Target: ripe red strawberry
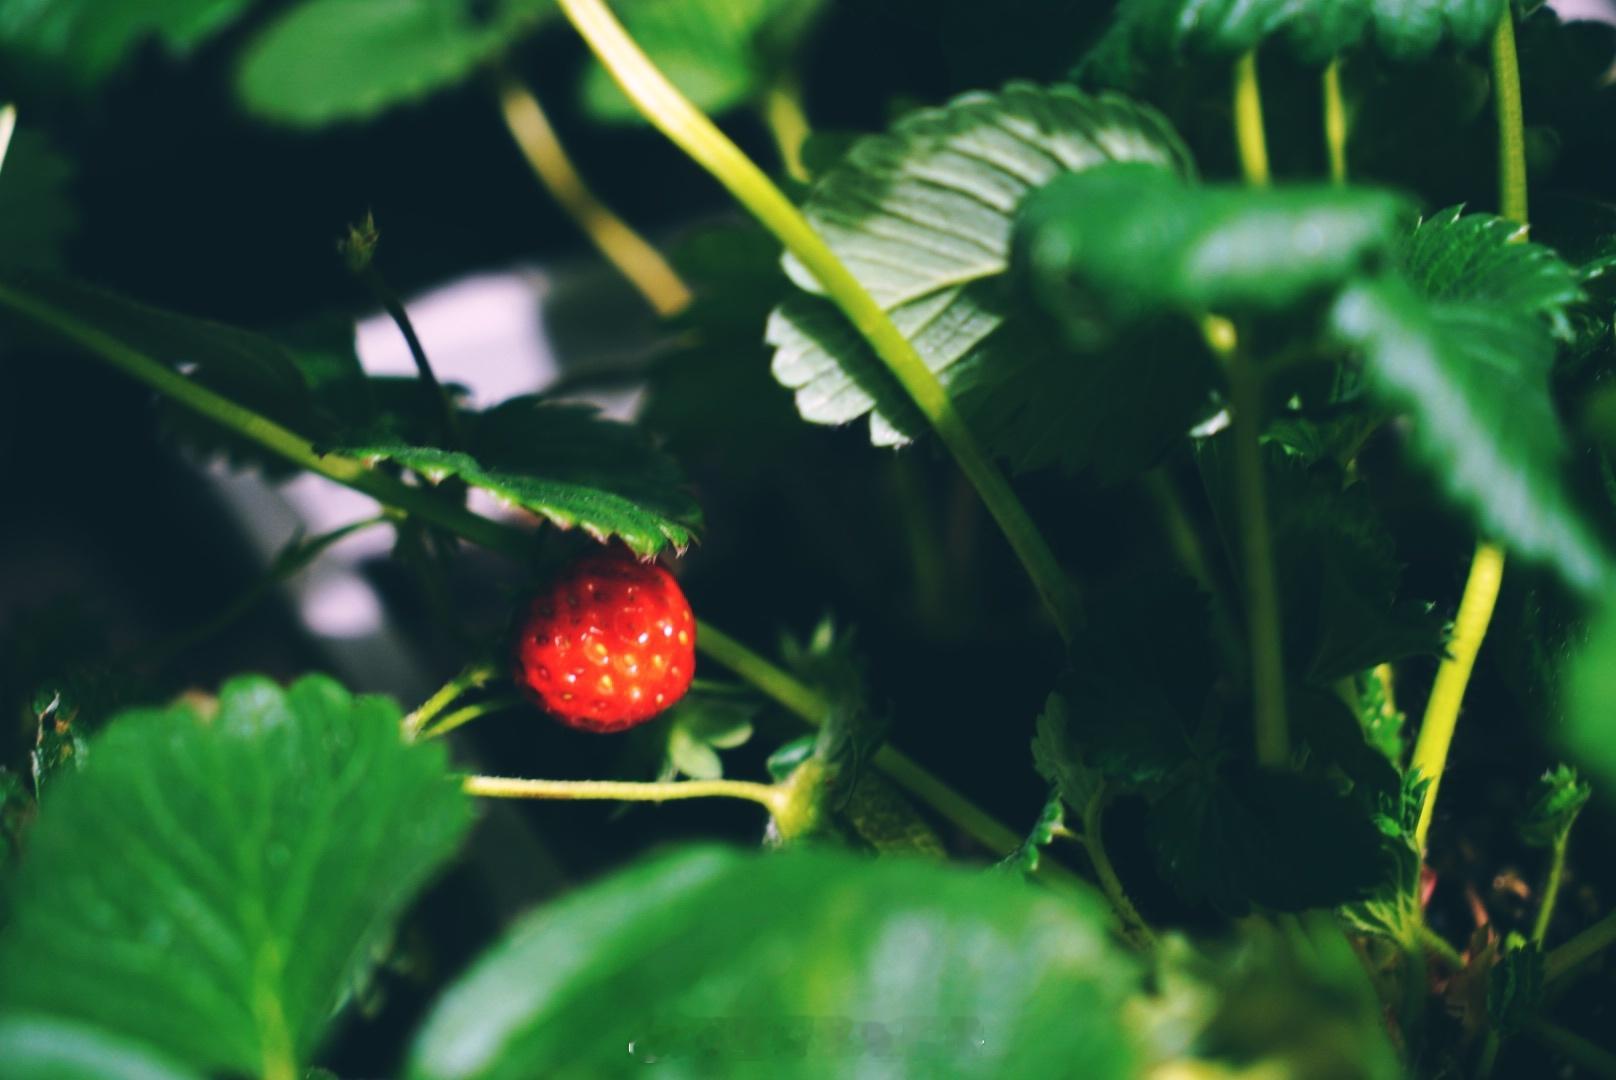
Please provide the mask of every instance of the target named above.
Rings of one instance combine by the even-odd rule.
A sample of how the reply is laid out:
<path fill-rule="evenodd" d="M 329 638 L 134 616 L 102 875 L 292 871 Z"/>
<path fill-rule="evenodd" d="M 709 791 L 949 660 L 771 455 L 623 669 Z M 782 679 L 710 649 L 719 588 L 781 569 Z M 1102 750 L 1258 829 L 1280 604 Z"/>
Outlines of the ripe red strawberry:
<path fill-rule="evenodd" d="M 572 727 L 602 733 L 626 730 L 673 706 L 686 692 L 694 675 L 695 618 L 675 578 L 658 565 L 641 563 L 624 553 L 608 551 L 587 556 L 572 564 L 543 592 L 532 600 L 521 622 L 516 643 L 516 680 L 520 689 L 558 719 Z"/>

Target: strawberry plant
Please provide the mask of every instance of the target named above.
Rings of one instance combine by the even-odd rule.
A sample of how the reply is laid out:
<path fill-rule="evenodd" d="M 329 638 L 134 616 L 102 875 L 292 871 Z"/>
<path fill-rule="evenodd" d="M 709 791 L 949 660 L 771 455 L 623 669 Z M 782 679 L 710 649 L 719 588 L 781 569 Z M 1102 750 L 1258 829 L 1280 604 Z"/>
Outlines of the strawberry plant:
<path fill-rule="evenodd" d="M 11 0 L 0 5 L 0 428 L 8 486 L 0 538 L 0 1072 L 9 1077 L 604 1077 L 655 1067 L 672 1076 L 1447 1077 L 1616 1075 L 1616 872 L 1609 857 L 1616 772 L 1616 31 L 1525 0 L 1126 0 L 1089 4 L 789 0 Z M 478 337 L 499 310 L 535 326 L 562 369 L 538 379 L 514 338 Z M 428 326 L 442 282 L 507 298 Z M 314 494 L 354 509 L 276 531 L 272 511 Z M 342 585 L 293 609 L 287 587 Z M 398 370 L 365 355 L 382 327 Z"/>

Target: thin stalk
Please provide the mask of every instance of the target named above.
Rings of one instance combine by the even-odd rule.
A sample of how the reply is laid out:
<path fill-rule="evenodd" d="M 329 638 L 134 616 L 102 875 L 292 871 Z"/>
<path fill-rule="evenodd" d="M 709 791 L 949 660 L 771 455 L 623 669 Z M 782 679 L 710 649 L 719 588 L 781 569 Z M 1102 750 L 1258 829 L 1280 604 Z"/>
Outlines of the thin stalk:
<path fill-rule="evenodd" d="M 646 118 L 722 184 L 750 212 L 803 264 L 905 389 L 969 479 L 1003 531 L 1026 570 L 1065 642 L 1072 641 L 1077 619 L 1069 584 L 1053 553 L 1003 475 L 978 444 L 940 382 L 886 312 L 779 188 L 659 71 L 600 0 L 561 0 L 562 9 L 599 59 Z"/>
<path fill-rule="evenodd" d="M 574 781 L 510 778 L 474 775 L 463 778 L 463 790 L 474 796 L 493 798 L 560 800 L 602 800 L 636 802 L 656 802 L 713 797 L 736 798 L 758 803 L 774 814 L 784 808 L 787 792 L 782 788 L 756 782 L 722 779 L 652 783 L 642 782 L 588 780 Z"/>
<path fill-rule="evenodd" d="M 1412 757 L 1411 768 L 1431 782 L 1426 789 L 1415 832 L 1416 849 L 1424 851 L 1438 793 L 1462 701 L 1477 656 L 1489 624 L 1500 587 L 1504 563 L 1502 550 L 1483 542 L 1477 548 L 1456 618 L 1447 656 L 1441 663 L 1430 695 Z"/>
<path fill-rule="evenodd" d="M 800 82 L 795 76 L 789 74 L 773 82 L 766 92 L 762 107 L 764 120 L 775 142 L 783 166 L 789 178 L 800 183 L 807 183 L 810 177 L 802 158 L 802 149 L 811 129 L 802 103 Z"/>
<path fill-rule="evenodd" d="M 597 197 L 579 174 L 532 90 L 507 74 L 499 80 L 498 92 L 501 114 L 511 136 L 543 186 L 609 262 L 635 287 L 660 317 L 668 317 L 685 309 L 693 298 L 690 288 L 657 250 Z"/>
<path fill-rule="evenodd" d="M 494 698 L 468 705 L 445 715 L 434 723 L 428 725 L 419 732 L 417 738 L 422 741 L 442 736 L 472 721 L 487 715 L 517 707 L 522 704 L 523 699 L 515 695 L 503 695 Z"/>
<path fill-rule="evenodd" d="M 1080 840 L 1089 857 L 1103 891 L 1122 919 L 1125 934 L 1140 947 L 1154 947 L 1157 938 L 1149 925 L 1138 912 L 1116 872 L 1105 849 L 1103 839 L 1103 815 L 1110 798 L 1103 785 L 1090 799 L 1083 813 L 1083 829 Z"/>
<path fill-rule="evenodd" d="M 423 730 L 429 722 L 466 692 L 486 684 L 498 674 L 498 670 L 493 664 L 482 661 L 474 661 L 466 666 L 403 720 L 403 730 L 407 739 L 412 740 L 422 737 Z"/>
<path fill-rule="evenodd" d="M 1544 982 L 1552 982 L 1572 972 L 1607 948 L 1616 945 L 1616 912 L 1613 912 L 1585 929 L 1572 938 L 1548 953 L 1544 962 Z"/>
<path fill-rule="evenodd" d="M 491 520 L 375 470 L 352 458 L 319 454 L 306 439 L 206 388 L 100 330 L 82 325 L 66 312 L 0 285 L 0 303 L 63 335 L 122 372 L 301 467 L 373 497 L 385 505 L 416 516 L 487 549 L 523 561 L 530 555 L 530 538 L 521 528 Z M 903 787 L 995 853 L 1007 854 L 1020 843 L 1014 833 L 897 750 L 886 746 L 875 756 L 874 763 Z M 703 654 L 731 670 L 813 726 L 822 724 L 829 705 L 808 687 L 710 624 L 697 622 L 697 647 Z M 1069 873 L 1049 862 L 1039 874 L 1053 880 L 1073 880 Z M 423 724 L 454 699 L 451 695 L 417 723 Z"/>
<path fill-rule="evenodd" d="M 433 398 L 433 406 L 438 415 L 441 432 L 451 449 L 459 446 L 461 442 L 458 420 L 453 401 L 448 392 L 436 376 L 403 302 L 370 262 L 353 268 L 356 275 L 392 320 L 404 339 L 415 366 L 423 389 Z"/>
<path fill-rule="evenodd" d="M 1483 541 L 1477 547 L 1463 594 L 1448 655 L 1439 668 L 1414 752 L 1413 767 L 1430 779 L 1416 829 L 1416 846 L 1423 852 L 1440 783 L 1463 695 L 1495 606 L 1504 567 L 1503 550 Z M 1525 226 L 1528 222 L 1528 198 L 1522 97 L 1511 6 L 1505 4 L 1492 41 L 1492 65 L 1498 132 L 1500 214 Z M 1511 240 L 1525 241 L 1525 230 Z"/>
<path fill-rule="evenodd" d="M 1322 78 L 1324 109 L 1324 129 L 1331 181 L 1338 185 L 1345 183 L 1348 175 L 1347 156 L 1348 125 L 1341 84 L 1341 61 L 1338 55 L 1325 67 Z"/>
<path fill-rule="evenodd" d="M 1542 1045 L 1559 1053 L 1576 1064 L 1591 1075 L 1616 1080 L 1616 1054 L 1584 1037 L 1542 1018 L 1535 1018 L 1527 1022 L 1525 1032 Z"/>
<path fill-rule="evenodd" d="M 1550 865 L 1535 920 L 1531 939 L 1534 944 L 1541 946 L 1547 935 L 1560 892 L 1571 830 L 1563 830 L 1557 836 L 1551 852 Z"/>
<path fill-rule="evenodd" d="M 1254 711 L 1254 740 L 1258 762 L 1269 768 L 1283 767 L 1290 755 L 1286 709 L 1279 595 L 1268 512 L 1260 439 L 1262 392 L 1261 376 L 1243 349 L 1236 347 L 1227 359 L 1234 417 L 1230 434 L 1234 442 L 1236 491 L 1240 520 L 1248 619 Z"/>
<path fill-rule="evenodd" d="M 1256 52 L 1252 50 L 1242 55 L 1236 63 L 1234 94 L 1234 115 L 1237 145 L 1243 173 L 1248 183 L 1258 186 L 1267 186 L 1270 182 L 1270 169 L 1266 144 Z"/>

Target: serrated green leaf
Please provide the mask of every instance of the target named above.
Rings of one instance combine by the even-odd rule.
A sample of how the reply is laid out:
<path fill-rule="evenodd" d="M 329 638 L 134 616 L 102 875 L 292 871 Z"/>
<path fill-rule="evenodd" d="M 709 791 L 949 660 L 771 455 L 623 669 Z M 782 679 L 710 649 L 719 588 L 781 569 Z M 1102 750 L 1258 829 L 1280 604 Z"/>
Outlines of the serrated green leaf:
<path fill-rule="evenodd" d="M 955 397 L 984 443 L 1022 469 L 1056 462 L 1074 468 L 1088 465 L 1098 446 L 1087 430 L 1123 411 L 1128 417 L 1181 431 L 1194 421 L 1181 398 L 1198 390 L 1193 361 L 1171 353 L 1150 363 L 1159 377 L 1119 389 L 1109 379 L 1128 368 L 1069 353 L 1028 311 L 1007 277 L 1012 221 L 1026 195 L 1061 175 L 1116 161 L 1138 161 L 1159 169 L 1191 171 L 1188 154 L 1160 115 L 1116 96 L 1090 97 L 1070 87 L 1013 83 L 997 93 L 973 93 L 905 117 L 887 134 L 862 139 L 814 185 L 803 212 Z M 798 261 L 787 257 L 787 272 L 803 291 L 774 310 L 765 336 L 776 349 L 772 368 L 778 381 L 795 391 L 799 413 L 812 423 L 845 424 L 868 415 L 875 445 L 903 445 L 924 429 L 903 391 Z M 1137 408 L 1117 410 L 1118 393 L 1138 396 Z"/>
<path fill-rule="evenodd" d="M 15 130 L 8 149 L 0 142 L 0 251 L 0 266 L 57 271 L 64 263 L 62 248 L 77 224 L 77 216 L 66 194 L 73 169 L 43 136 L 31 129 Z"/>
<path fill-rule="evenodd" d="M 248 110 L 281 123 L 310 127 L 370 118 L 396 106 L 416 102 L 466 79 L 555 13 L 554 0 L 496 0 L 476 5 L 466 0 L 305 0 L 258 32 L 246 50 L 237 75 L 237 92 Z"/>
<path fill-rule="evenodd" d="M 1591 787 L 1569 766 L 1562 764 L 1542 775 L 1537 783 L 1534 802 L 1520 822 L 1519 827 L 1523 840 L 1532 846 L 1547 847 L 1555 845 L 1570 831 L 1580 813 L 1591 797 Z"/>
<path fill-rule="evenodd" d="M 534 914 L 478 963 L 435 1008 L 415 1045 L 406 1074 L 419 1080 L 609 1075 L 655 1058 L 658 1072 L 675 1078 L 749 1074 L 809 1078 L 867 1068 L 904 1075 L 959 1076 L 1069 1075 L 1104 1080 L 1133 1075 L 1133 1055 L 1118 1009 L 1135 984 L 1134 968 L 1108 939 L 1106 906 L 1088 889 L 1054 897 L 1013 880 L 910 859 L 872 860 L 837 852 L 800 850 L 759 857 L 710 848 L 687 851 L 642 864 Z"/>
<path fill-rule="evenodd" d="M 139 1044 L 89 1026 L 59 1020 L 49 1017 L 20 1014 L 0 1016 L 0 1061 L 4 1061 L 8 1080 L 108 1080 L 201 1080 L 201 1074 L 179 1066 Z"/>
<path fill-rule="evenodd" d="M 1488 1018 L 1499 1035 L 1507 1036 L 1515 1033 L 1536 1015 L 1542 1002 L 1544 986 L 1544 955 L 1541 948 L 1528 942 L 1518 934 L 1511 934 L 1505 942 L 1497 960 L 1488 972 L 1486 1002 Z"/>
<path fill-rule="evenodd" d="M 1357 284 L 1343 291 L 1329 317 L 1337 338 L 1361 351 L 1369 386 L 1392 407 L 1409 411 L 1414 418 L 1411 445 L 1452 497 L 1476 517 L 1480 528 L 1525 557 L 1552 563 L 1570 584 L 1591 591 L 1609 578 L 1610 562 L 1603 545 L 1586 525 L 1568 490 L 1563 471 L 1567 445 L 1548 390 L 1554 343 L 1544 322 L 1491 303 L 1424 301 L 1401 282 L 1388 279 Z"/>
<path fill-rule="evenodd" d="M 33 63 L 43 63 L 62 68 L 69 77 L 87 87 L 102 81 L 139 45 L 154 37 L 173 53 L 186 54 L 234 22 L 251 6 L 254 0 L 147 0 L 137 3 L 107 3 L 102 0 L 9 0 L 0 7 L 0 44 Z"/>
<path fill-rule="evenodd" d="M 1043 849 L 1051 844 L 1059 831 L 1065 828 L 1064 822 L 1067 803 L 1058 786 L 1052 786 L 1044 807 L 1026 838 L 1011 852 L 995 865 L 997 869 L 1030 874 L 1037 870 L 1041 862 Z M 1037 745 L 1035 741 L 1035 759 L 1038 755 Z"/>
<path fill-rule="evenodd" d="M 824 5 L 824 0 L 681 0 L 675 4 L 659 0 L 624 0 L 613 5 L 614 13 L 656 66 L 703 112 L 716 114 L 757 99 L 785 66 Z M 639 113 L 600 64 L 594 62 L 586 71 L 582 87 L 585 109 L 598 118 L 611 122 L 644 122 Z"/>
<path fill-rule="evenodd" d="M 1522 316 L 1543 318 L 1559 339 L 1569 340 L 1572 332 L 1567 312 L 1585 298 L 1579 278 L 1600 270 L 1597 264 L 1578 271 L 1542 244 L 1523 242 L 1526 227 L 1491 214 L 1463 214 L 1463 208 L 1454 206 L 1423 219 L 1401 247 L 1401 263 L 1407 277 L 1421 295 L 1436 303 L 1457 302 L 1505 308 Z"/>
<path fill-rule="evenodd" d="M 352 696 L 326 677 L 310 676 L 284 690 L 261 677 L 227 682 L 210 721 L 185 708 L 135 710 L 119 717 L 93 742 L 90 763 L 50 791 L 13 886 L 11 917 L 0 939 L 0 1012 L 28 1013 L 91 1026 L 205 1073 L 280 1074 L 309 1058 L 356 969 L 366 963 L 370 946 L 457 844 L 470 822 L 470 811 L 438 745 L 407 746 L 401 738 L 399 708 L 384 699 Z"/>
<path fill-rule="evenodd" d="M 701 525 L 700 508 L 683 488 L 683 479 L 675 463 L 652 446 L 643 434 L 630 426 L 605 420 L 592 407 L 549 403 L 533 397 L 512 399 L 485 413 L 463 417 L 467 450 L 384 442 L 341 445 L 329 448 L 357 457 L 393 460 L 437 482 L 452 476 L 539 515 L 562 529 L 579 527 L 601 541 L 617 536 L 639 555 L 650 556 L 669 544 L 681 550 L 691 542 Z"/>
<path fill-rule="evenodd" d="M 1400 196 L 1368 188 L 1294 186 L 1266 190 L 1232 186 L 1192 187 L 1170 171 L 1125 162 L 1056 178 L 1027 200 L 1017 218 L 1017 263 L 1025 268 L 1034 295 L 1078 346 L 1095 347 L 1127 328 L 1169 312 L 1196 318 L 1210 311 L 1229 314 L 1278 312 L 1313 296 L 1329 296 L 1343 284 L 1389 256 L 1410 207 Z"/>
<path fill-rule="evenodd" d="M 1086 77 L 1115 85 L 1136 85 L 1152 67 L 1195 59 L 1231 61 L 1271 40 L 1277 40 L 1306 63 L 1321 63 L 1342 52 L 1370 43 L 1391 59 L 1407 61 L 1425 58 L 1445 42 L 1468 48 L 1486 40 L 1504 9 L 1504 0 L 1126 0 L 1118 6 L 1112 25 L 1085 58 L 1080 69 Z"/>

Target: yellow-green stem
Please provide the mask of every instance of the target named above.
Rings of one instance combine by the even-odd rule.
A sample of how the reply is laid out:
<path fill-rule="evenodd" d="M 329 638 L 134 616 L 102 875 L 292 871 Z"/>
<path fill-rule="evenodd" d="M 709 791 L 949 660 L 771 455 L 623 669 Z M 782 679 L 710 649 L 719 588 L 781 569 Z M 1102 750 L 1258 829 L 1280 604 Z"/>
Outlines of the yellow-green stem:
<path fill-rule="evenodd" d="M 1570 830 L 1563 830 L 1557 836 L 1551 852 L 1550 864 L 1533 927 L 1532 942 L 1540 947 L 1545 940 L 1552 920 L 1562 882 L 1570 834 Z"/>
<path fill-rule="evenodd" d="M 1483 542 L 1477 547 L 1456 617 L 1447 656 L 1441 663 L 1430 695 L 1410 764 L 1415 773 L 1429 780 L 1415 831 L 1416 848 L 1423 852 L 1463 696 L 1491 618 L 1500 587 L 1504 562 L 1502 550 Z"/>
<path fill-rule="evenodd" d="M 767 90 L 763 105 L 764 120 L 774 140 L 787 176 L 800 183 L 807 183 L 810 178 L 802 158 L 802 149 L 811 129 L 802 103 L 800 82 L 793 76 L 787 75 L 775 81 Z"/>
<path fill-rule="evenodd" d="M 1248 183 L 1264 187 L 1270 183 L 1270 171 L 1265 136 L 1256 51 L 1252 50 L 1242 55 L 1237 62 L 1235 70 L 1234 113 L 1237 145 L 1243 173 Z"/>
<path fill-rule="evenodd" d="M 1324 69 L 1322 80 L 1324 107 L 1324 130 L 1331 179 L 1336 184 L 1345 184 L 1348 175 L 1347 156 L 1348 127 L 1341 82 L 1341 59 L 1335 56 Z"/>
<path fill-rule="evenodd" d="M 556 800 L 598 800 L 640 802 L 661 802 L 697 798 L 722 797 L 742 799 L 762 805 L 774 814 L 784 807 L 787 794 L 784 789 L 756 782 L 722 779 L 651 783 L 643 782 L 585 780 L 573 781 L 513 778 L 472 775 L 464 778 L 463 789 L 470 795 L 489 798 Z"/>
<path fill-rule="evenodd" d="M 1505 5 L 1492 41 L 1491 57 L 1498 135 L 1499 201 L 1501 216 L 1525 225 L 1528 221 L 1528 188 L 1524 128 L 1524 109 L 1511 6 Z"/>
<path fill-rule="evenodd" d="M 496 676 L 497 670 L 492 664 L 482 661 L 474 661 L 465 667 L 425 701 L 422 705 L 404 718 L 402 726 L 406 738 L 412 740 L 421 736 L 426 725 L 435 717 L 467 691 L 482 686 Z"/>
<path fill-rule="evenodd" d="M 436 722 L 426 726 L 419 733 L 417 738 L 423 741 L 445 735 L 472 721 L 484 716 L 518 707 L 522 704 L 522 699 L 511 695 L 507 695 L 468 705 L 447 714 Z"/>
<path fill-rule="evenodd" d="M 659 71 L 600 0 L 560 0 L 565 14 L 627 95 L 653 125 L 709 172 L 803 264 L 904 388 L 975 487 L 1027 571 L 1064 641 L 1071 642 L 1077 620 L 1069 583 L 1052 552 L 1003 475 L 975 440 L 941 383 L 884 310 L 779 188 Z"/>
<path fill-rule="evenodd" d="M 689 287 L 655 248 L 599 199 L 575 168 L 536 97 L 525 85 L 508 75 L 501 78 L 498 90 L 501 114 L 512 137 L 538 179 L 608 261 L 629 281 L 659 315 L 666 317 L 682 311 L 693 298 Z"/>
<path fill-rule="evenodd" d="M 1454 972 L 1462 971 L 1465 966 L 1463 957 L 1455 947 L 1422 923 L 1417 930 L 1420 943 L 1426 951 L 1437 956 Z"/>

